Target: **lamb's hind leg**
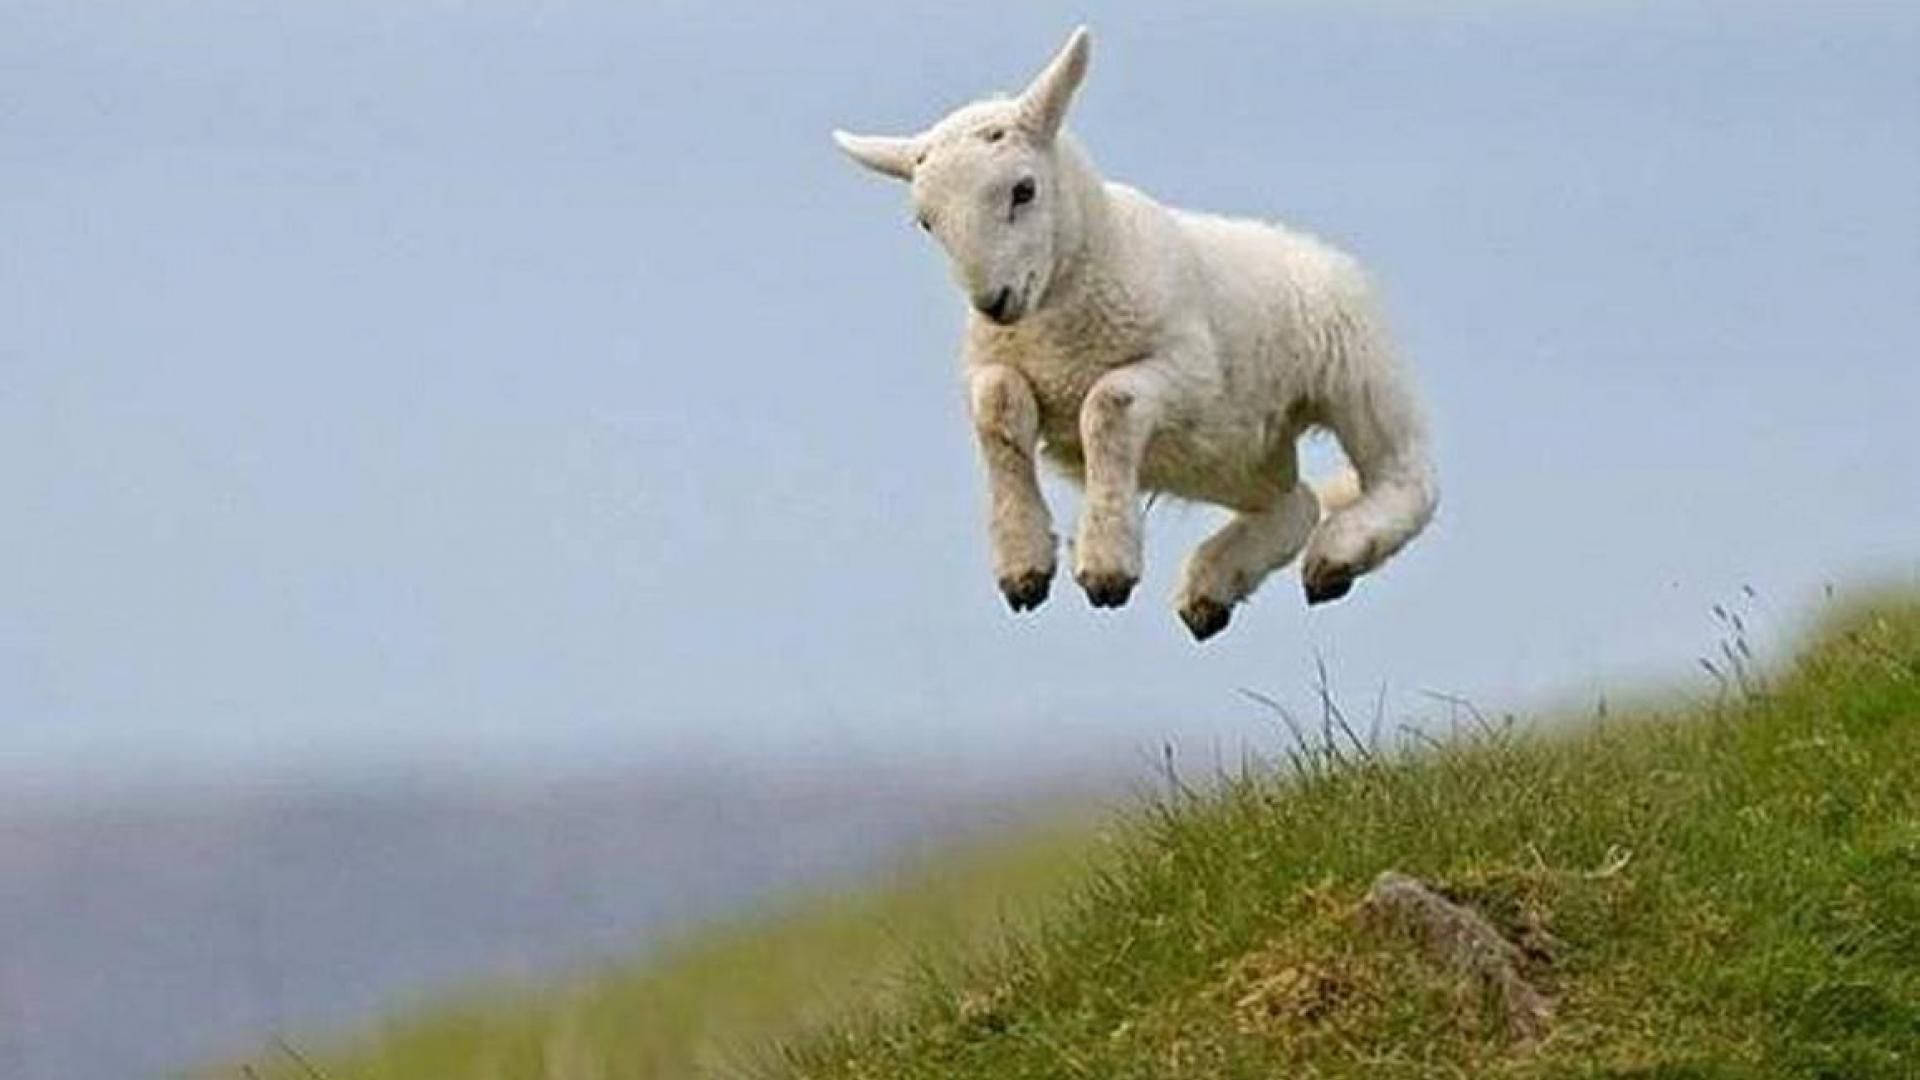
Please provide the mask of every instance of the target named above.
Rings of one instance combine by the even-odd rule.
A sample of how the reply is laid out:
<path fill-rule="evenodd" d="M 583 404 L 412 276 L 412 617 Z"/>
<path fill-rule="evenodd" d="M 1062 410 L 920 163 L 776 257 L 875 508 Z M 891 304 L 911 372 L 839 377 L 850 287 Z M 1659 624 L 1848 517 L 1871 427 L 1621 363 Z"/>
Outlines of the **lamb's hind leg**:
<path fill-rule="evenodd" d="M 1351 400 L 1330 411 L 1329 422 L 1360 479 L 1361 495 L 1349 505 L 1329 515 L 1312 534 L 1302 566 L 1302 580 L 1309 605 L 1344 597 L 1357 577 L 1381 565 L 1423 529 L 1435 511 L 1439 492 L 1427 453 L 1423 423 L 1405 387 L 1390 379 L 1357 388 Z"/>
<path fill-rule="evenodd" d="M 1320 504 L 1314 492 L 1306 483 L 1296 483 L 1269 508 L 1255 512 L 1238 512 L 1188 557 L 1177 599 L 1178 613 L 1196 640 L 1204 641 L 1223 630 L 1230 620 L 1232 607 L 1254 592 L 1265 578 L 1291 561 L 1306 543 L 1319 518 Z"/>

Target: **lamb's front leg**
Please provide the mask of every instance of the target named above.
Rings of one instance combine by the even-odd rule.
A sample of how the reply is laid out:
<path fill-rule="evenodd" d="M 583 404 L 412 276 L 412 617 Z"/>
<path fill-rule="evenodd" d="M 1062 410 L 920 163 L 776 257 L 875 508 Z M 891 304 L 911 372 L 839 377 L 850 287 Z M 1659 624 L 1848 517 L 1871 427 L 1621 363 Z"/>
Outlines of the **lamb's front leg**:
<path fill-rule="evenodd" d="M 1151 362 L 1139 362 L 1104 374 L 1090 389 L 1081 408 L 1079 424 L 1084 462 L 1084 504 L 1075 546 L 1075 576 L 1095 608 L 1124 606 L 1142 572 L 1142 543 L 1139 504 L 1139 470 L 1148 440 L 1165 413 L 1171 391 L 1164 373 Z"/>
<path fill-rule="evenodd" d="M 1010 607 L 1017 612 L 1037 608 L 1047 597 L 1055 568 L 1055 543 L 1049 511 L 1038 485 L 1034 456 L 1038 438 L 1038 408 L 1031 386 L 1021 374 L 1006 365 L 986 364 L 969 370 L 970 409 L 988 477 L 990 504 L 989 533 L 996 580 Z"/>

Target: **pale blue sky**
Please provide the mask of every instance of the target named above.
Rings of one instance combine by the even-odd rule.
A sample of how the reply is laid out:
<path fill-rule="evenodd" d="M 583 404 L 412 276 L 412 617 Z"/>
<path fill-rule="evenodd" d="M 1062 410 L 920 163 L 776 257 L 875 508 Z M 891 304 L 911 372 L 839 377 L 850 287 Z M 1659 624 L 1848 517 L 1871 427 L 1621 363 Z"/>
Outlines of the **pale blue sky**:
<path fill-rule="evenodd" d="M 1911 5 L 1478 4 L 1449 11 L 1327 5 L 755 5 L 568 3 L 101 4 L 8 0 L 0 9 L 0 776 L 12 788 L 114 778 L 191 780 L 306 769 L 562 767 L 703 757 L 1118 761 L 1167 735 L 1204 749 L 1271 737 L 1236 686 L 1305 701 L 1316 652 L 1348 695 L 1413 712 L 1428 687 L 1502 704 L 1572 695 L 1685 669 L 1715 637 L 1708 607 L 1751 582 L 1780 626 L 1830 581 L 1915 573 L 1920 553 L 1920 16 Z M 907 130 L 986 90 L 1017 87 L 1079 20 L 1095 30 L 1093 68 L 1071 121 L 1107 173 L 1183 206 L 1278 217 L 1351 247 L 1374 268 L 1435 415 L 1446 500 L 1430 534 L 1343 604 L 1307 612 L 1288 573 L 1215 644 L 1193 646 L 1165 603 L 1180 556 L 1215 520 L 1209 509 L 1154 508 L 1146 585 L 1122 614 L 1096 613 L 1066 587 L 1035 617 L 1010 617 L 991 586 L 954 356 L 963 305 L 896 189 L 841 160 L 827 130 Z"/>

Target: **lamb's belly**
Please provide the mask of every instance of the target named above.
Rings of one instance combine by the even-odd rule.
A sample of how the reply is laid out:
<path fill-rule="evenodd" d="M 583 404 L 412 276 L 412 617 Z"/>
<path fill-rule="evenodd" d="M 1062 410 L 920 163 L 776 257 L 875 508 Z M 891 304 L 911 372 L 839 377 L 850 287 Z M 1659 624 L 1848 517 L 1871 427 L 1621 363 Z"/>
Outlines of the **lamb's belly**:
<path fill-rule="evenodd" d="M 1157 432 L 1149 441 L 1141 465 L 1139 481 L 1142 490 L 1249 511 L 1267 508 L 1291 485 L 1292 479 L 1270 441 L 1257 432 L 1246 438 L 1221 437 L 1227 433 L 1171 428 Z M 1075 483 L 1084 483 L 1084 453 L 1075 432 L 1044 430 L 1043 451 L 1048 460 Z"/>
<path fill-rule="evenodd" d="M 1149 441 L 1141 466 L 1140 483 L 1146 490 L 1247 510 L 1259 510 L 1271 505 L 1292 481 L 1283 475 L 1266 431 L 1210 432 L 1173 428 L 1156 433 Z"/>
<path fill-rule="evenodd" d="M 1145 451 L 1140 472 L 1140 487 L 1149 491 L 1246 510 L 1269 507 L 1294 482 L 1287 465 L 1296 430 L 1288 431 L 1286 419 L 1271 417 L 1263 410 L 1222 402 L 1207 419 L 1172 424 L 1154 433 Z M 1093 384 L 1112 366 L 1093 362 L 1056 363 L 1020 363 L 1019 367 L 1033 389 L 1038 407 L 1043 452 L 1050 462 L 1075 483 L 1084 483 L 1084 455 L 1080 442 L 1079 422 L 1082 405 Z"/>

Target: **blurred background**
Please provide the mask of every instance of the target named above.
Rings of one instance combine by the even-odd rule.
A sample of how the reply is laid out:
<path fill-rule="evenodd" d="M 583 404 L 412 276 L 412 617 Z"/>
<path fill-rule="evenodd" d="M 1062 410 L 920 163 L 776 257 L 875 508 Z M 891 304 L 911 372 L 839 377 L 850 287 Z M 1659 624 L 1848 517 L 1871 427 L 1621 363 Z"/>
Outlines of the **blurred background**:
<path fill-rule="evenodd" d="M 1682 678 L 1719 632 L 1712 605 L 1737 600 L 1765 646 L 1835 582 L 1920 578 L 1920 67 L 1920 13 L 1909 4 L 1636 3 L 939 5 L 488 2 L 286 4 L 0 2 L 0 948 L 0 1077 L 146 1076 L 292 1031 L 352 1024 L 403 1000 L 476 977 L 554 970 L 1014 812 L 1010 806 L 1135 776 L 1168 745 L 1197 770 L 1273 744 L 1273 718 L 1240 689 L 1306 705 L 1323 663 L 1334 692 L 1392 724 L 1441 723 L 1432 691 L 1494 707 L 1593 707 L 1607 691 Z M 992 585 L 956 354 L 964 304 L 897 187 L 842 160 L 827 131 L 912 132 L 976 95 L 1019 88 L 1078 21 L 1093 24 L 1094 62 L 1070 121 L 1104 171 L 1173 204 L 1282 219 L 1359 253 L 1380 283 L 1437 428 L 1445 504 L 1430 532 L 1342 603 L 1308 612 L 1285 573 L 1207 647 L 1192 644 L 1167 604 L 1181 556 L 1216 523 L 1213 509 L 1155 504 L 1145 585 L 1122 613 L 1093 612 L 1067 582 L 1036 616 L 1010 617 Z"/>

